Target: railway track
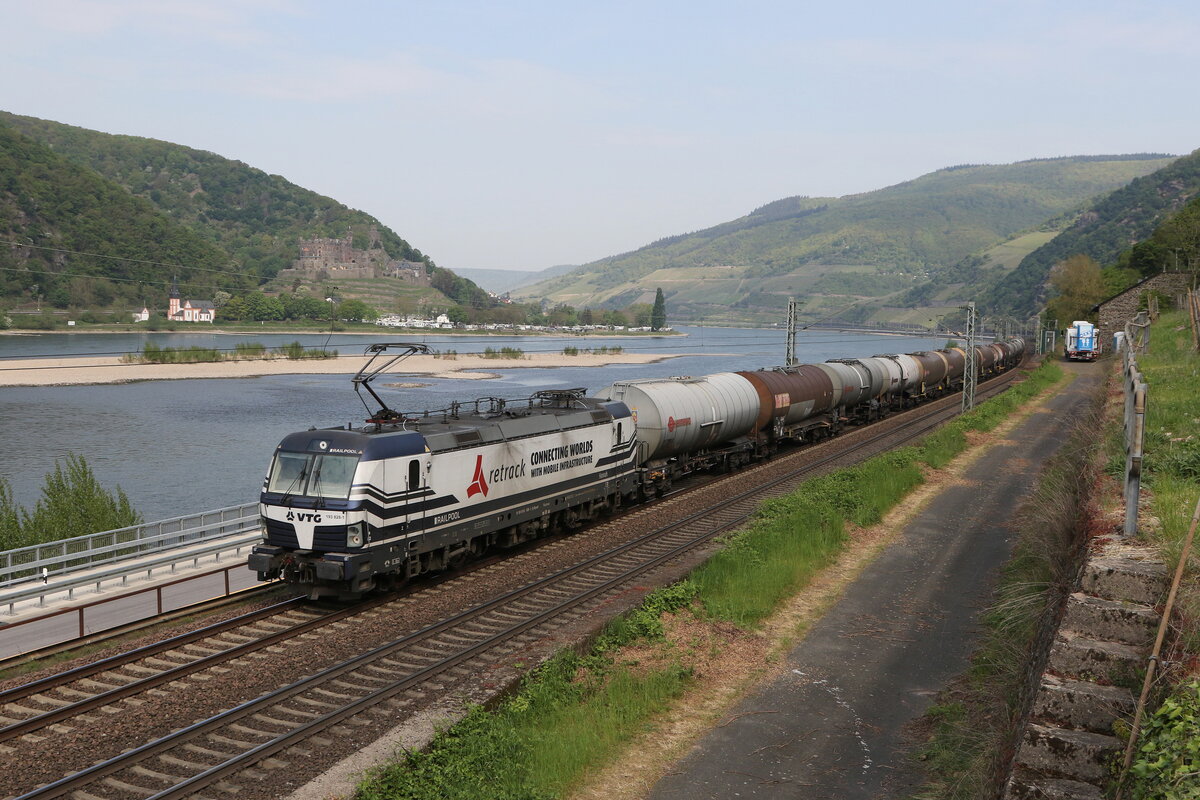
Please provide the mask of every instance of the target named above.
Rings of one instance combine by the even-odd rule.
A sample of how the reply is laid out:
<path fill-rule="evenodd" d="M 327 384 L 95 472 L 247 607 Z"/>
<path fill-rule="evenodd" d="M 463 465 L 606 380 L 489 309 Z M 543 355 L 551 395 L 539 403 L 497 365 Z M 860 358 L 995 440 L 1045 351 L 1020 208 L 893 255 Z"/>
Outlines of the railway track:
<path fill-rule="evenodd" d="M 426 626 L 308 676 L 22 795 L 21 799 L 78 796 L 174 798 L 190 796 L 218 782 L 228 783 L 234 776 L 370 709 L 393 720 L 435 681 L 458 681 L 479 670 L 483 659 L 518 650 L 551 629 L 587 614 L 623 587 L 702 546 L 748 519 L 765 499 L 785 494 L 802 480 L 859 454 L 888 449 L 930 431 L 955 414 L 960 399 L 955 395 L 924 406 L 920 415 L 896 415 L 880 430 L 860 429 L 857 442 L 837 441 L 800 465 L 671 523 L 434 624 Z M 42 697 L 53 708 L 0 729 L 0 741 L 17 737 L 84 713 L 108 709 L 132 695 L 298 637 L 365 611 L 360 605 L 338 612 L 315 614 L 252 641 L 232 642 L 239 636 L 226 629 L 209 635 L 229 646 L 205 654 L 204 635 L 181 644 L 201 653 L 185 662 L 159 668 L 159 673 L 123 681 L 116 665 L 89 665 L 88 676 L 74 675 L 75 681 L 107 677 L 119 684 L 74 702 L 63 698 L 81 690 L 55 685 L 52 678 L 0 695 L 0 703 Z M 981 396 L 1001 392 L 1010 373 L 981 386 Z M 402 602 L 384 599 L 371 607 Z M 779 460 L 766 465 L 778 472 Z"/>

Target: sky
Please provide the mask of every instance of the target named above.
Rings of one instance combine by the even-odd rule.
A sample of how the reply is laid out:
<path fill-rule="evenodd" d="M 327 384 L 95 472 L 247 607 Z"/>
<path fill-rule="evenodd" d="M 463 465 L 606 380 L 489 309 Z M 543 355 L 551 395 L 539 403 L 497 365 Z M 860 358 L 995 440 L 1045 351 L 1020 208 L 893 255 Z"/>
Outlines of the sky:
<path fill-rule="evenodd" d="M 793 195 L 840 196 L 881 188 L 947 166 L 1067 155 L 1148 152 L 1185 154 L 1199 147 L 1200 4 L 1192 2 L 1026 1 L 692 2 L 525 2 L 246 0 L 0 0 L 0 109 L 103 131 L 163 139 L 240 160 L 373 215 L 445 268 L 535 269 L 590 261 L 742 216 L 769 202 Z"/>

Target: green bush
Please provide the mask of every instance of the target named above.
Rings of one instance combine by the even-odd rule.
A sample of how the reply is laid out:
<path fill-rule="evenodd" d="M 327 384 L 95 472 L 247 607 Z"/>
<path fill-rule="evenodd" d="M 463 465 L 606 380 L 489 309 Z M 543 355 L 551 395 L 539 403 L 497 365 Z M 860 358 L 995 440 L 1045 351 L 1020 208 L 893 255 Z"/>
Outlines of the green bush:
<path fill-rule="evenodd" d="M 7 482 L 0 478 L 0 551 L 140 524 L 142 518 L 132 507 L 126 495 L 119 487 L 112 494 L 101 486 L 83 457 L 69 454 L 64 465 L 56 462 L 54 470 L 46 476 L 41 496 L 32 513 L 16 505 Z"/>
<path fill-rule="evenodd" d="M 1148 718 L 1141 734 L 1134 759 L 1130 767 L 1128 782 L 1131 800 L 1200 800 L 1200 680 L 1194 679 L 1180 687 Z"/>

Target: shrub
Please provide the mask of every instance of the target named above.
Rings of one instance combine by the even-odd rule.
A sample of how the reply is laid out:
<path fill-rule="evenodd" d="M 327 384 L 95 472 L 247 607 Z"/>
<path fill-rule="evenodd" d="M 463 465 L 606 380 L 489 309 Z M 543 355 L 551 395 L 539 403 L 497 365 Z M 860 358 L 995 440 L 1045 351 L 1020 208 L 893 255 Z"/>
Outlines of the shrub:
<path fill-rule="evenodd" d="M 0 479 L 0 549 L 9 549 L 140 524 L 142 518 L 132 507 L 126 495 L 119 487 L 112 494 L 101 486 L 83 457 L 69 454 L 65 466 L 56 462 L 54 470 L 46 476 L 41 498 L 31 513 L 15 505 L 8 484 Z"/>
<path fill-rule="evenodd" d="M 1200 678 L 1179 687 L 1148 719 L 1141 734 L 1135 758 L 1131 764 L 1129 774 L 1129 787 L 1131 800 L 1195 800 L 1200 797 Z"/>

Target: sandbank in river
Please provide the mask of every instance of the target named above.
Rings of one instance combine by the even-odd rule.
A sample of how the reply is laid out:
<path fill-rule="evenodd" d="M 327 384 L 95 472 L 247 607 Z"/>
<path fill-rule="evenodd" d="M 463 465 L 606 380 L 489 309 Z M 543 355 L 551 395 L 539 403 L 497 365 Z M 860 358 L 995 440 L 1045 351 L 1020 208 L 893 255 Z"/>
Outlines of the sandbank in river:
<path fill-rule="evenodd" d="M 284 358 L 174 364 L 146 364 L 126 363 L 119 357 L 80 357 L 0 360 L 0 386 L 55 386 L 126 383 L 135 381 L 210 378 L 240 378 L 287 374 L 355 374 L 366 362 L 364 355 L 356 354 L 327 359 L 295 360 Z M 570 356 L 559 353 L 529 353 L 518 359 L 499 359 L 460 355 L 452 359 L 423 355 L 412 356 L 396 364 L 388 374 L 415 375 L 437 378 L 484 379 L 497 377 L 493 370 L 512 368 L 596 367 L 614 364 L 640 364 L 653 363 L 674 357 L 670 355 L 624 352 L 617 354 L 582 354 Z"/>

